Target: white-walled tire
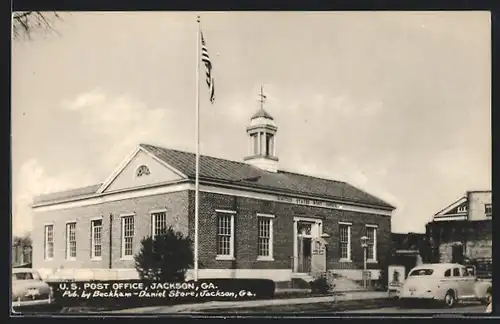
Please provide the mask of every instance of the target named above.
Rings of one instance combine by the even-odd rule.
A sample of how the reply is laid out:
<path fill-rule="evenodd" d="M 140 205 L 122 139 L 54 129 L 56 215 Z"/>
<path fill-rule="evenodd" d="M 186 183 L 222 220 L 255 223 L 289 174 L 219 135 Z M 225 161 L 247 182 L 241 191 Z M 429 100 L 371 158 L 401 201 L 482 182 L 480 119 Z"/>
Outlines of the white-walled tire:
<path fill-rule="evenodd" d="M 444 298 L 444 301 L 447 307 L 448 306 L 450 308 L 454 307 L 456 303 L 456 298 L 455 294 L 453 290 L 449 290 L 446 294 Z"/>

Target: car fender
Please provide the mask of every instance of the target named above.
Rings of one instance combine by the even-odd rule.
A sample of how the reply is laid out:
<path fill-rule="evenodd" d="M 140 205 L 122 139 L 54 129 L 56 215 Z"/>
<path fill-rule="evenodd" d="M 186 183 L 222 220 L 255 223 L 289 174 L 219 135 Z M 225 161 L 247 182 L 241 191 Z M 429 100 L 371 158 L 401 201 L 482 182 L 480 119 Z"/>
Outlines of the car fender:
<path fill-rule="evenodd" d="M 444 298 L 445 294 L 448 289 L 448 287 L 443 285 L 439 285 L 436 290 L 434 294 L 435 298 L 442 299 Z"/>
<path fill-rule="evenodd" d="M 478 281 L 475 286 L 475 293 L 478 298 L 483 298 L 491 287 L 492 287 L 491 282 L 479 281 Z"/>

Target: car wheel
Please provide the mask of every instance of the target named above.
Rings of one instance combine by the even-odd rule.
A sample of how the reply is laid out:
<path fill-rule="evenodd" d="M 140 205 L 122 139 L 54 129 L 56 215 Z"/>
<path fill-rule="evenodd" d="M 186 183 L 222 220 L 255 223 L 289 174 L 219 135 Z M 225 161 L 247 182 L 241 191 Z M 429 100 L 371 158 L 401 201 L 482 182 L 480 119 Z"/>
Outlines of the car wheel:
<path fill-rule="evenodd" d="M 491 303 L 492 301 L 492 296 L 491 292 L 488 291 L 485 295 L 483 301 L 483 303 L 487 305 Z"/>
<path fill-rule="evenodd" d="M 451 290 L 447 292 L 444 299 L 445 304 L 450 308 L 454 306 L 456 302 L 456 299 L 454 291 Z"/>

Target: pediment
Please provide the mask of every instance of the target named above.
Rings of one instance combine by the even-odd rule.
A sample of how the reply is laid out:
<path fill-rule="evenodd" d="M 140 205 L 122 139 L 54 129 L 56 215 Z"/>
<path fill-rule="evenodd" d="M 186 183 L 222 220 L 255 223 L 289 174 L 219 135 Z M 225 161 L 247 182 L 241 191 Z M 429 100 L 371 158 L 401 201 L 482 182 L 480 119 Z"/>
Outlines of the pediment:
<path fill-rule="evenodd" d="M 466 197 L 462 197 L 437 213 L 436 213 L 434 217 L 436 218 L 448 216 L 453 215 L 459 215 L 466 214 L 468 203 L 468 202 Z"/>
<path fill-rule="evenodd" d="M 108 180 L 101 189 L 101 192 L 110 192 L 152 185 L 171 182 L 183 179 L 184 177 L 164 163 L 142 149 L 138 149 Z"/>
<path fill-rule="evenodd" d="M 459 205 L 451 209 L 445 213 L 443 214 L 446 215 L 453 215 L 458 214 L 465 213 L 467 209 L 467 200 Z"/>

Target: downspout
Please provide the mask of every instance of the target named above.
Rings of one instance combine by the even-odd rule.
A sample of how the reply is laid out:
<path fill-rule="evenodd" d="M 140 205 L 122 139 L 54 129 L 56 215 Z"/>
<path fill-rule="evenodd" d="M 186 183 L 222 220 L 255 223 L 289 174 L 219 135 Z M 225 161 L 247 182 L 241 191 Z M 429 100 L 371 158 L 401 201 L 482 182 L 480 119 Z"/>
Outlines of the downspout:
<path fill-rule="evenodd" d="M 466 194 L 467 202 L 466 218 L 464 226 L 465 228 L 464 227 L 465 232 L 463 238 L 464 242 L 463 243 L 463 254 L 464 258 L 467 258 L 467 246 L 469 226 L 470 222 L 469 221 L 470 217 L 471 197 L 469 190 Z"/>
<path fill-rule="evenodd" d="M 109 218 L 109 269 L 112 269 L 112 250 L 113 252 L 112 245 L 112 241 L 113 235 L 112 231 L 113 227 L 113 215 L 114 214 L 110 213 Z"/>

